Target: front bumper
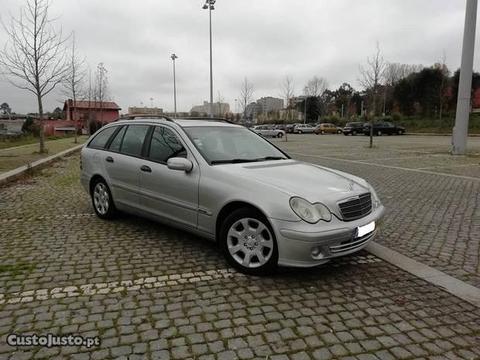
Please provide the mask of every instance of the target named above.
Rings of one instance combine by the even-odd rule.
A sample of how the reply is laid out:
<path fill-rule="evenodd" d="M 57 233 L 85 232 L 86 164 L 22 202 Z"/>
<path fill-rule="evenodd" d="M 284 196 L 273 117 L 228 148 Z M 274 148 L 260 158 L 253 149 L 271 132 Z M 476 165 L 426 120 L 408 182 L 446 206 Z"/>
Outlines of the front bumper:
<path fill-rule="evenodd" d="M 329 223 L 321 221 L 313 225 L 303 221 L 293 222 L 285 221 L 274 219 L 269 219 L 273 227 L 277 240 L 279 255 L 278 265 L 282 266 L 309 267 L 324 264 L 333 258 L 350 254 L 359 251 L 369 243 L 375 236 L 378 230 L 379 223 L 385 211 L 384 205 L 381 205 L 367 216 L 357 220 L 347 222 L 339 220 L 334 216 Z M 359 238 L 355 238 L 356 228 L 370 223 L 376 221 L 376 227 L 374 231 Z M 312 251 L 316 247 L 319 251 L 319 256 L 313 256 Z"/>

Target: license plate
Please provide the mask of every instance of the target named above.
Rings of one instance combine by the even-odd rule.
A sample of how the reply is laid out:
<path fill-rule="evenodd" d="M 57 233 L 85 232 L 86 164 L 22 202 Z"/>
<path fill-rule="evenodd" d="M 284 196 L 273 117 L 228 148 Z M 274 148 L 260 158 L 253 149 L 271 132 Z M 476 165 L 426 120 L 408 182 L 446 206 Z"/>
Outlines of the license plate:
<path fill-rule="evenodd" d="M 374 221 L 364 226 L 357 227 L 357 237 L 363 237 L 363 236 L 372 232 L 375 230 L 375 223 Z"/>

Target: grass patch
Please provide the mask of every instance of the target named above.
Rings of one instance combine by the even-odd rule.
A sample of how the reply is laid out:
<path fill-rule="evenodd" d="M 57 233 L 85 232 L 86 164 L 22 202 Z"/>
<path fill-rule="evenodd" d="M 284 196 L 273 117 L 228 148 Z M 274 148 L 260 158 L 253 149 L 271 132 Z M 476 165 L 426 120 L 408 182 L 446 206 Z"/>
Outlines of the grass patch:
<path fill-rule="evenodd" d="M 27 263 L 21 262 L 20 263 L 12 264 L 0 264 L 0 274 L 7 273 L 8 273 L 13 276 L 14 276 L 20 275 L 26 272 L 30 272 L 34 270 L 35 269 L 35 265 L 31 263 Z"/>

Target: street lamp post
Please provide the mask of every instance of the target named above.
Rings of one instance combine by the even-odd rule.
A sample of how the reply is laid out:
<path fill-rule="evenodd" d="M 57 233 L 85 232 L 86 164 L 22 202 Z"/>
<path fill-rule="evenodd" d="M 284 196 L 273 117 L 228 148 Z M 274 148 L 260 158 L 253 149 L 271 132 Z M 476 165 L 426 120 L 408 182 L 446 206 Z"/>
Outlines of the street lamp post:
<path fill-rule="evenodd" d="M 206 1 L 202 8 L 206 10 L 209 10 L 209 30 L 210 52 L 210 98 L 209 115 L 212 119 L 213 115 L 213 76 L 212 55 L 212 20 L 211 22 L 212 14 L 212 10 L 215 10 L 214 5 L 216 1 L 217 0 L 206 0 Z"/>
<path fill-rule="evenodd" d="M 470 111 L 471 90 L 473 66 L 475 38 L 477 10 L 477 0 L 467 0 L 466 7 L 465 23 L 462 52 L 461 66 L 458 93 L 457 105 L 455 121 L 455 125 L 453 129 L 452 144 L 452 154 L 457 155 L 465 155 L 467 148 L 468 126 Z"/>
<path fill-rule="evenodd" d="M 173 64 L 173 68 L 174 92 L 174 117 L 175 119 L 177 114 L 176 97 L 176 80 L 175 65 L 175 61 L 178 57 L 174 52 L 171 56 L 171 57 Z"/>

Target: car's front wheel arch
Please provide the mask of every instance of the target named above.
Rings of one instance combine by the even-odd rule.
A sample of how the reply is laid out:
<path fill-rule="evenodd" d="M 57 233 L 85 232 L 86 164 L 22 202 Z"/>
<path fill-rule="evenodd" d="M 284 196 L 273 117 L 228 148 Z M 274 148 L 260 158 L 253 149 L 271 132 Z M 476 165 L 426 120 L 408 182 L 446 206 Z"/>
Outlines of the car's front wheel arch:
<path fill-rule="evenodd" d="M 248 208 L 261 214 L 267 219 L 266 213 L 258 207 L 250 203 L 243 201 L 231 201 L 223 206 L 217 215 L 215 231 L 215 239 L 218 244 L 220 243 L 220 237 L 219 237 L 222 224 L 229 215 L 236 210 L 243 208 Z"/>
<path fill-rule="evenodd" d="M 220 247 L 228 263 L 241 272 L 252 275 L 262 275 L 269 274 L 275 271 L 278 265 L 279 251 L 275 233 L 267 217 L 255 207 L 249 206 L 235 209 L 226 216 L 220 226 L 218 239 Z"/>

